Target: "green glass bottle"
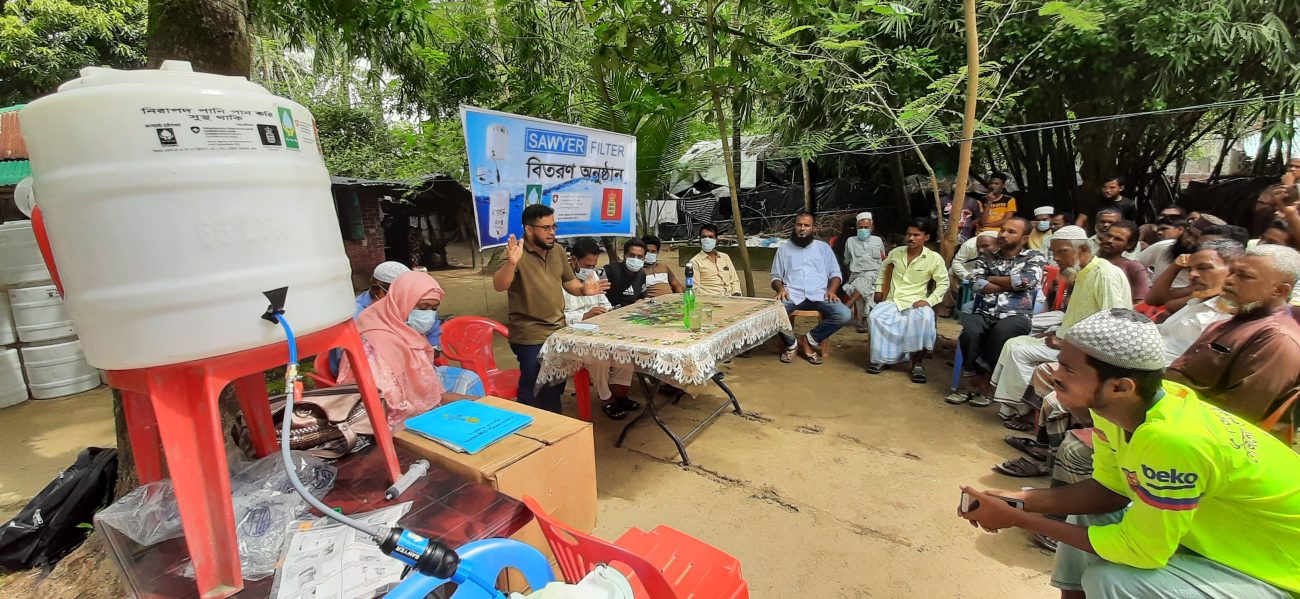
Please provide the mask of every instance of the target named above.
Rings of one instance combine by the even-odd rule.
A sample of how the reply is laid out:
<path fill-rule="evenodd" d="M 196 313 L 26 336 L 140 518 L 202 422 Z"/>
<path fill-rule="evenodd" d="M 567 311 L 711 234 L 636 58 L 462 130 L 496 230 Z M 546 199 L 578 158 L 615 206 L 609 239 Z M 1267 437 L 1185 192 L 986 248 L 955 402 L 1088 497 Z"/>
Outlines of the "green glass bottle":
<path fill-rule="evenodd" d="M 691 315 L 695 308 L 696 303 L 693 288 L 693 267 L 688 264 L 685 268 L 685 290 L 683 296 L 683 322 L 684 326 L 687 330 L 691 330 Z"/>

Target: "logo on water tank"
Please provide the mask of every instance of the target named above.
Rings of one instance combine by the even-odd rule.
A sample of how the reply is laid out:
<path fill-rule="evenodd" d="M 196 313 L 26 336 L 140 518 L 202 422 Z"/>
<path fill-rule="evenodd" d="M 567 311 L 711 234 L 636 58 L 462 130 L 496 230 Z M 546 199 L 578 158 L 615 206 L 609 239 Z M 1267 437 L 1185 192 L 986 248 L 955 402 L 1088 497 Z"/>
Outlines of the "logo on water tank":
<path fill-rule="evenodd" d="M 297 126 L 293 118 L 292 112 L 289 108 L 281 106 L 277 106 L 278 114 L 283 132 L 285 147 L 294 150 L 299 150 L 299 143 Z"/>
<path fill-rule="evenodd" d="M 160 145 L 166 147 L 177 146 L 177 139 L 174 130 L 171 128 L 157 128 L 156 132 Z"/>
<path fill-rule="evenodd" d="M 277 146 L 281 145 L 279 130 L 275 125 L 258 124 L 257 127 L 262 145 L 267 146 Z"/>

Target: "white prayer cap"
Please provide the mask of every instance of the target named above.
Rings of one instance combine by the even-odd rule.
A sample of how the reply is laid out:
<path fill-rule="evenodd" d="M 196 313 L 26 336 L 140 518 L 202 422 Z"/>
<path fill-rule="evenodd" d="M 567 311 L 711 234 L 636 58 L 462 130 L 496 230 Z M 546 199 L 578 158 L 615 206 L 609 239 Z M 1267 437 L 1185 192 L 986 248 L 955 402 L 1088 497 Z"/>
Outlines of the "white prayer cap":
<path fill-rule="evenodd" d="M 1117 308 L 1097 312 L 1070 327 L 1063 340 L 1096 360 L 1122 368 L 1140 371 L 1157 371 L 1165 368 L 1165 346 L 1157 326 L 1145 316 L 1131 309 Z"/>
<path fill-rule="evenodd" d="M 1070 225 L 1061 228 L 1052 235 L 1052 240 L 1061 240 L 1084 241 L 1088 240 L 1088 235 L 1081 227 Z"/>
<path fill-rule="evenodd" d="M 856 220 L 874 220 L 871 212 L 861 212 L 856 215 Z"/>
<path fill-rule="evenodd" d="M 402 263 L 393 261 L 387 261 L 378 265 L 373 272 L 373 278 L 379 281 L 390 284 L 394 282 L 396 278 L 402 274 L 410 271 L 410 269 Z"/>
<path fill-rule="evenodd" d="M 989 230 L 987 231 L 983 231 L 978 234 L 977 237 L 992 237 L 996 238 L 998 235 L 998 231 Z"/>
<path fill-rule="evenodd" d="M 1039 216 L 1046 215 L 1050 216 L 1054 214 L 1054 208 L 1050 206 L 1045 206 L 1037 208 L 1033 211 L 1034 216 Z"/>

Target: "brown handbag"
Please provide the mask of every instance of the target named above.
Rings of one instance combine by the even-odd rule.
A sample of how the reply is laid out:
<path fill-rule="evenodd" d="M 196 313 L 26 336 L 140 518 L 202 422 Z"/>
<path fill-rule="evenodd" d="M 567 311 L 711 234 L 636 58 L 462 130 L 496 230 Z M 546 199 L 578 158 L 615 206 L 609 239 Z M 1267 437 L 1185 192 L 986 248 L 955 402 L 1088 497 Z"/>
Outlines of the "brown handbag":
<path fill-rule="evenodd" d="M 366 446 L 374 431 L 356 385 L 347 385 L 304 392 L 301 398 L 295 401 L 290 428 L 290 449 L 305 451 L 314 456 L 326 459 L 336 459 Z M 232 436 L 247 455 L 253 455 L 251 434 L 241 413 L 232 429 Z M 285 399 L 281 398 L 270 403 L 278 444 L 284 416 Z"/>

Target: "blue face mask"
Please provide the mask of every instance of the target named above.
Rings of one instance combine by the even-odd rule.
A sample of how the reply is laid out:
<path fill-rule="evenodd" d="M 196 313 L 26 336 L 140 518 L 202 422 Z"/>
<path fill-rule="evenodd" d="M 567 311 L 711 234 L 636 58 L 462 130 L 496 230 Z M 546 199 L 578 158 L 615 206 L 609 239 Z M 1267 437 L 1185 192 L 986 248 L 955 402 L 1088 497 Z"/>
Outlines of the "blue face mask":
<path fill-rule="evenodd" d="M 625 260 L 625 264 L 628 270 L 635 273 L 640 271 L 644 266 L 644 259 L 630 257 Z"/>
<path fill-rule="evenodd" d="M 655 265 L 657 262 L 657 253 L 652 252 L 646 254 L 645 259 L 645 264 L 650 265 Z"/>
<path fill-rule="evenodd" d="M 871 234 L 870 228 L 861 228 L 857 230 L 857 237 L 861 240 L 868 240 Z"/>
<path fill-rule="evenodd" d="M 701 247 L 702 251 L 707 253 L 715 250 L 717 243 L 716 238 L 701 238 Z"/>
<path fill-rule="evenodd" d="M 411 311 L 406 322 L 413 329 L 421 334 L 425 334 L 429 332 L 437 322 L 437 314 L 436 310 L 417 310 Z"/>
<path fill-rule="evenodd" d="M 584 282 L 592 278 L 596 277 L 597 274 L 595 269 L 585 268 L 580 268 L 577 273 L 577 277 L 579 280 Z"/>
<path fill-rule="evenodd" d="M 1041 232 L 1045 232 L 1049 230 L 1051 226 L 1051 221 L 1037 221 L 1036 224 L 1037 229 Z"/>

